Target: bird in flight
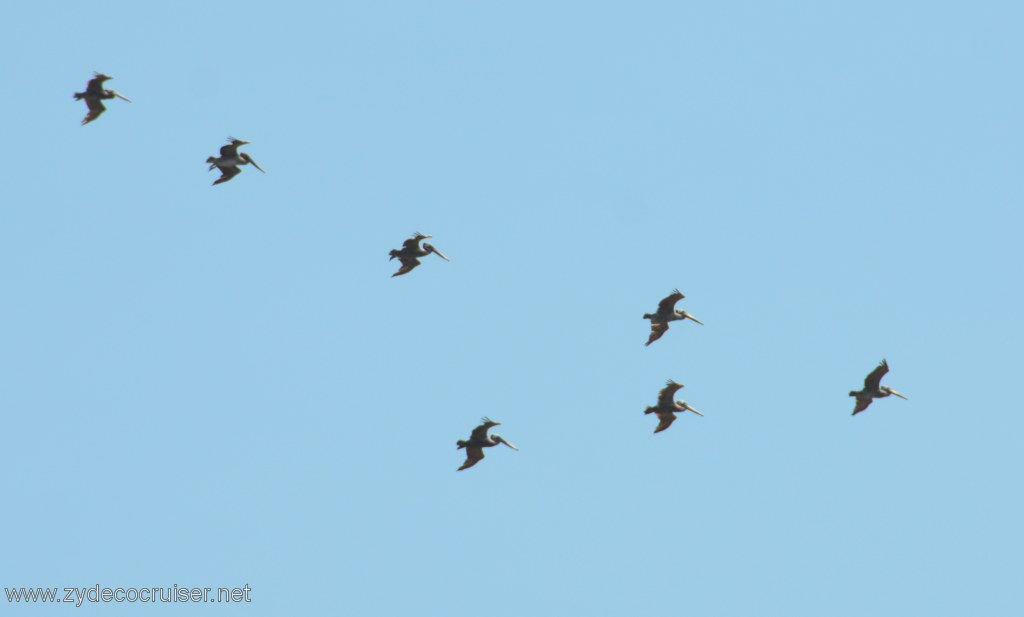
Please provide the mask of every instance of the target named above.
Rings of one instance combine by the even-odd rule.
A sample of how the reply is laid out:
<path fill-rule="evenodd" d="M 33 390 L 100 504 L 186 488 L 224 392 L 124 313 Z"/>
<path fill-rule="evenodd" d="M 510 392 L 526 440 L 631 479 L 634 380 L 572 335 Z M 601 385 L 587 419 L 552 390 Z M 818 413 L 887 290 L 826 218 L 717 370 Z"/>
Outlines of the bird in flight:
<path fill-rule="evenodd" d="M 420 242 L 425 239 L 432 238 L 432 235 L 425 235 L 419 232 L 415 232 L 411 238 L 405 240 L 401 249 L 392 249 L 390 252 L 390 257 L 389 261 L 398 258 L 402 264 L 399 270 L 392 275 L 392 277 L 400 276 L 408 273 L 421 264 L 419 258 L 434 253 L 446 261 L 450 261 L 448 257 L 443 254 L 432 245 L 425 242 L 420 247 Z"/>
<path fill-rule="evenodd" d="M 112 99 L 116 97 L 131 103 L 132 101 L 123 95 L 113 90 L 104 89 L 103 85 L 105 81 L 112 79 L 112 77 L 96 72 L 93 79 L 88 82 L 85 92 L 78 92 L 73 95 L 75 100 L 84 100 L 88 108 L 88 114 L 82 119 L 81 124 L 85 125 L 99 117 L 106 109 L 101 101 Z"/>
<path fill-rule="evenodd" d="M 657 433 L 666 430 L 676 419 L 676 412 L 690 411 L 698 415 L 703 416 L 703 414 L 682 400 L 676 401 L 674 397 L 676 392 L 684 387 L 683 385 L 668 379 L 665 386 L 659 393 L 657 404 L 656 406 L 648 406 L 643 413 L 648 414 L 655 413 L 659 419 L 659 423 L 654 432 Z"/>
<path fill-rule="evenodd" d="M 459 471 L 472 467 L 484 458 L 483 448 L 492 447 L 502 443 L 515 451 L 519 449 L 495 433 L 488 436 L 487 432 L 490 428 L 501 425 L 484 416 L 481 425 L 477 426 L 472 432 L 469 440 L 457 440 L 457 449 L 466 449 L 466 460 L 458 470 Z"/>
<path fill-rule="evenodd" d="M 212 185 L 220 184 L 230 180 L 241 172 L 239 165 L 251 164 L 262 173 L 266 173 L 247 153 L 238 153 L 238 147 L 252 142 L 229 137 L 228 144 L 220 147 L 220 157 L 210 157 L 205 161 L 210 164 L 208 170 L 219 169 L 222 175 Z"/>
<path fill-rule="evenodd" d="M 881 386 L 880 383 L 883 376 L 890 370 L 886 360 L 884 358 L 881 363 L 864 379 L 864 389 L 857 391 L 850 391 L 849 396 L 856 398 L 856 403 L 852 415 L 855 415 L 867 409 L 871 404 L 875 398 L 883 398 L 894 395 L 905 400 L 909 400 L 904 395 L 887 386 Z"/>
<path fill-rule="evenodd" d="M 679 300 L 686 297 L 677 288 L 672 294 L 661 300 L 655 313 L 644 314 L 643 319 L 651 321 L 651 331 L 649 339 L 644 346 L 648 346 L 662 337 L 669 328 L 668 322 L 689 319 L 699 324 L 704 325 L 700 320 L 683 310 L 675 310 L 675 305 Z"/>

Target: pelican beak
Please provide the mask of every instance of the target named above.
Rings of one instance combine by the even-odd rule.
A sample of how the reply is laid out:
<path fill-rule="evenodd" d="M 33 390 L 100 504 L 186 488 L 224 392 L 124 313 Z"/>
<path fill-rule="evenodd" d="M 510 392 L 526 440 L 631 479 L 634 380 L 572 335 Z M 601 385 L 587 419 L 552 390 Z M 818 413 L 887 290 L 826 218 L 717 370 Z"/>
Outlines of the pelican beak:
<path fill-rule="evenodd" d="M 687 318 L 701 325 L 705 325 L 701 321 L 694 317 L 693 315 L 687 314 L 686 317 Z"/>
<path fill-rule="evenodd" d="M 514 445 L 507 441 L 503 438 L 499 437 L 497 437 L 498 440 L 505 445 L 514 450 L 518 451 L 519 449 Z"/>
<path fill-rule="evenodd" d="M 889 390 L 890 394 L 894 395 L 904 400 L 909 400 L 907 397 L 896 391 L 890 388 Z"/>
<path fill-rule="evenodd" d="M 694 408 L 686 404 L 686 409 L 704 418 L 704 414 L 703 414 Z"/>
<path fill-rule="evenodd" d="M 113 94 L 117 97 L 127 102 L 131 103 L 132 101 L 123 95 L 116 91 L 112 91 Z"/>
<path fill-rule="evenodd" d="M 248 158 L 250 164 L 251 164 L 257 169 L 263 173 L 265 173 L 265 172 L 255 161 L 250 158 Z"/>
<path fill-rule="evenodd" d="M 433 247 L 433 252 L 440 257 L 446 261 L 450 261 L 451 260 L 437 249 Z"/>

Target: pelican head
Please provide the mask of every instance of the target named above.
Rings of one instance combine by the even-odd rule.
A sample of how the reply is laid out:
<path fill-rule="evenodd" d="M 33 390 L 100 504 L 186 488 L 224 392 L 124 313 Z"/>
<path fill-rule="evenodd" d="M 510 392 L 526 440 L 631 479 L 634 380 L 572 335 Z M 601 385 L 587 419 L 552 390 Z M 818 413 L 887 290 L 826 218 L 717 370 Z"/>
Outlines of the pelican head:
<path fill-rule="evenodd" d="M 518 448 L 509 442 L 499 435 L 495 434 L 491 434 L 491 438 L 496 442 L 501 443 L 505 445 L 514 450 L 518 450 Z"/>
<path fill-rule="evenodd" d="M 684 311 L 683 313 L 682 311 L 682 317 L 686 319 L 689 319 L 701 325 L 705 325 L 702 322 L 692 315 Z"/>
<path fill-rule="evenodd" d="M 128 98 L 122 94 L 116 91 L 112 90 L 108 91 L 113 95 L 127 102 L 131 103 L 132 101 Z"/>
<path fill-rule="evenodd" d="M 882 386 L 881 389 L 889 394 L 894 395 L 902 399 L 907 400 L 907 397 L 898 392 L 891 388 L 886 386 Z"/>
<path fill-rule="evenodd" d="M 681 411 L 690 411 L 698 415 L 703 417 L 703 414 L 697 410 L 686 403 L 677 404 Z"/>
<path fill-rule="evenodd" d="M 438 250 L 432 245 L 428 243 L 423 243 L 423 247 L 424 249 L 437 255 L 446 261 L 450 261 L 450 259 Z"/>

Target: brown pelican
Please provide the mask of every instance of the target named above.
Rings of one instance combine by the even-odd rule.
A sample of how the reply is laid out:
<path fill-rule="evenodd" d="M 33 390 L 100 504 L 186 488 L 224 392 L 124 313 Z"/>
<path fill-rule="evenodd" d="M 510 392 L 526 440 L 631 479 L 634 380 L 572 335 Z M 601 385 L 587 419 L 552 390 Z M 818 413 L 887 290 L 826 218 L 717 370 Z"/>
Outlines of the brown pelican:
<path fill-rule="evenodd" d="M 98 118 L 106 109 L 101 101 L 115 98 L 116 97 L 126 101 L 131 102 L 128 98 L 113 90 L 107 90 L 103 88 L 103 83 L 107 80 L 113 79 L 112 77 L 96 72 L 94 78 L 89 81 L 85 91 L 73 94 L 75 100 L 85 100 L 89 111 L 87 115 L 82 120 L 81 124 L 84 125 Z"/>
<path fill-rule="evenodd" d="M 856 397 L 856 402 L 852 416 L 863 411 L 869 407 L 875 398 L 882 398 L 894 395 L 907 401 L 907 397 L 887 386 L 880 386 L 881 378 L 889 371 L 888 362 L 884 359 L 864 380 L 864 388 L 859 391 L 850 391 L 849 396 Z"/>
<path fill-rule="evenodd" d="M 656 313 L 652 314 L 644 314 L 643 318 L 651 321 L 651 333 L 649 339 L 645 345 L 648 346 L 655 341 L 662 337 L 665 332 L 669 329 L 669 322 L 679 320 L 688 319 L 692 320 L 701 325 L 705 324 L 684 310 L 675 310 L 674 307 L 677 302 L 686 297 L 676 288 L 672 294 L 662 300 L 659 304 Z"/>
<path fill-rule="evenodd" d="M 484 458 L 483 448 L 492 447 L 501 443 L 515 450 L 519 449 L 497 434 L 486 435 L 489 428 L 501 425 L 484 416 L 481 425 L 477 426 L 472 432 L 469 440 L 457 440 L 457 449 L 467 449 L 467 459 L 457 471 L 466 469 L 473 466 Z"/>
<path fill-rule="evenodd" d="M 420 265 L 419 257 L 423 257 L 433 253 L 445 260 L 450 261 L 447 257 L 430 244 L 424 242 L 421 249 L 419 244 L 421 240 L 433 237 L 430 235 L 424 235 L 419 232 L 415 232 L 412 237 L 404 241 L 403 245 L 401 249 L 394 249 L 390 251 L 390 257 L 389 261 L 398 258 L 402 265 L 400 269 L 391 276 L 393 277 L 403 275 L 409 272 Z"/>
<path fill-rule="evenodd" d="M 228 144 L 220 148 L 220 157 L 210 157 L 205 161 L 210 164 L 209 171 L 219 167 L 222 175 L 212 185 L 216 185 L 228 181 L 241 172 L 238 166 L 247 164 L 251 164 L 261 172 L 266 173 L 247 153 L 238 153 L 238 147 L 252 142 L 228 137 Z"/>
<path fill-rule="evenodd" d="M 648 406 L 644 412 L 646 414 L 655 413 L 659 419 L 659 424 L 653 433 L 657 433 L 667 429 L 676 419 L 675 412 L 684 411 L 690 411 L 698 415 L 703 416 L 703 414 L 690 406 L 684 401 L 675 401 L 674 397 L 676 392 L 685 386 L 668 379 L 665 386 L 659 393 L 657 407 Z"/>

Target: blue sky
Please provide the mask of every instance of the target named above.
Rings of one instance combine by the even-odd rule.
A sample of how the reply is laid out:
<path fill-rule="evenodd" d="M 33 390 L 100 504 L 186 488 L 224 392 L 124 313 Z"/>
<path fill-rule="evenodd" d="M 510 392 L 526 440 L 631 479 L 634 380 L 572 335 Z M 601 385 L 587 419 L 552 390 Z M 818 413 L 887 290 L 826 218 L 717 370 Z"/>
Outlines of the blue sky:
<path fill-rule="evenodd" d="M 126 3 L 23 2 L 8 6 L 0 31 L 7 84 L 0 235 L 1 464 L 5 498 L 0 587 L 252 587 L 251 605 L 16 606 L 11 614 L 61 613 L 435 615 L 1010 615 L 1020 608 L 1022 417 L 1012 405 L 1020 379 L 1022 115 L 1020 4 L 1008 2 L 746 2 Z M 648 349 L 643 315 L 676 286 L 705 326 L 679 324 Z M 266 174 L 250 169 L 219 187 L 203 162 L 230 134 L 244 139 Z M 486 414 L 521 451 L 498 449 L 465 473 L 455 447 Z M 687 385 L 680 395 L 700 410 L 657 436 L 644 409 L 669 377 Z M 848 394 L 884 356 L 893 368 L 885 381 L 911 398 L 882 400 L 854 419 Z M 387 254 L 418 229 L 453 261 L 429 258 L 412 274 L 392 280 Z M 81 128 L 84 105 L 71 99 L 96 70 L 135 102 L 112 101 L 102 118 Z"/>

